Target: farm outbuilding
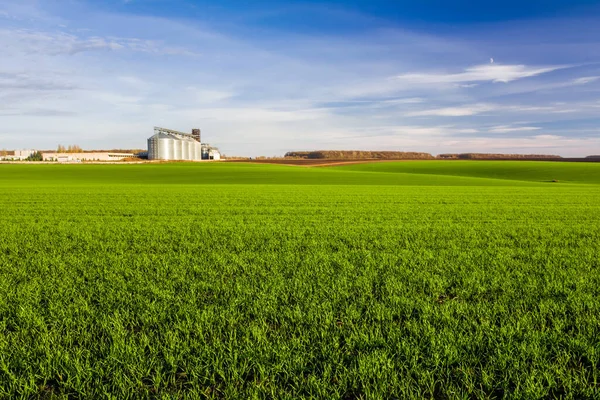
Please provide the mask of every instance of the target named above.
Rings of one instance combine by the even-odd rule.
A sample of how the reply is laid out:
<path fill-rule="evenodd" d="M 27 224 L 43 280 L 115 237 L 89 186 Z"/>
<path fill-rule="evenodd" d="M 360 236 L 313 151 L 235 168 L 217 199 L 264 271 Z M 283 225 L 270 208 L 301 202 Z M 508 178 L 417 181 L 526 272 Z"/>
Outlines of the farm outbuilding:
<path fill-rule="evenodd" d="M 220 155 L 218 149 L 201 142 L 200 129 L 194 129 L 191 134 L 163 128 L 155 127 L 153 136 L 148 139 L 148 159 L 153 160 L 185 160 L 189 161 L 210 160 L 220 160 Z"/>

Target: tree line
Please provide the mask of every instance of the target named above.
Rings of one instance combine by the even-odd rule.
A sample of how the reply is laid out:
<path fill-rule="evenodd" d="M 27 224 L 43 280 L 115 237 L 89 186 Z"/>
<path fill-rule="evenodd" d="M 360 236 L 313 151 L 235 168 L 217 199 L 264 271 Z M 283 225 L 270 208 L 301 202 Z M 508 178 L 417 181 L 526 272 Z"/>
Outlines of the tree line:
<path fill-rule="evenodd" d="M 76 145 L 70 145 L 66 146 L 59 144 L 57 148 L 57 153 L 83 153 L 83 149 L 80 146 Z"/>

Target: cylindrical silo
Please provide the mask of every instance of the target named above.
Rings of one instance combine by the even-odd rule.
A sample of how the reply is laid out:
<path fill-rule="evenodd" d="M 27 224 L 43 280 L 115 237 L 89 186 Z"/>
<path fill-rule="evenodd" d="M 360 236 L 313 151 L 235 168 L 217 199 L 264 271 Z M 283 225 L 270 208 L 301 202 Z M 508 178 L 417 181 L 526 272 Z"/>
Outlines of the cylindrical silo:
<path fill-rule="evenodd" d="M 170 149 L 172 148 L 171 139 L 168 135 L 161 135 L 158 139 L 158 157 L 156 158 L 163 160 L 167 160 L 171 159 L 170 156 Z"/>
<path fill-rule="evenodd" d="M 195 141 L 194 144 L 194 159 L 196 160 L 200 160 L 202 159 L 201 154 L 201 145 L 199 142 Z"/>
<path fill-rule="evenodd" d="M 182 145 L 183 141 L 180 139 L 175 137 L 173 138 L 174 150 L 174 154 L 173 159 L 176 160 L 182 160 L 183 147 Z"/>
<path fill-rule="evenodd" d="M 152 160 L 157 158 L 157 141 L 156 136 L 152 136 L 152 137 L 148 139 L 148 159 Z"/>
<path fill-rule="evenodd" d="M 182 159 L 185 160 L 189 160 L 191 159 L 190 154 L 190 140 L 186 138 L 182 140 Z"/>
<path fill-rule="evenodd" d="M 174 159 L 174 149 L 175 145 L 173 137 L 169 136 L 167 140 L 164 141 L 164 144 L 165 148 L 164 150 L 165 158 L 163 159 L 172 160 Z"/>

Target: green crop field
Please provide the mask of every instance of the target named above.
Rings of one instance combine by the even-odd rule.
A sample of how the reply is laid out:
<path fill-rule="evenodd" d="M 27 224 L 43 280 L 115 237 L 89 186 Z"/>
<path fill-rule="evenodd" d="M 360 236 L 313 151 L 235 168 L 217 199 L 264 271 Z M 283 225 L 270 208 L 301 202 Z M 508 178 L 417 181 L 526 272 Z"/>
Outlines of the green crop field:
<path fill-rule="evenodd" d="M 493 399 L 600 398 L 600 163 L 418 161 L 363 164 L 318 168 L 233 163 L 112 165 L 0 165 L 0 398 L 126 399 L 130 398 L 325 399 Z"/>

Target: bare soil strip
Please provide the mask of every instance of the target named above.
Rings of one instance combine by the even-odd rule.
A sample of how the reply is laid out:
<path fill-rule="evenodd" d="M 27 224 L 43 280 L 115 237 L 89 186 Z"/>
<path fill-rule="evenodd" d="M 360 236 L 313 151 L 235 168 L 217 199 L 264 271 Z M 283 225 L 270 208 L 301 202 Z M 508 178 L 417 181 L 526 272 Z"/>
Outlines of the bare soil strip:
<path fill-rule="evenodd" d="M 357 164 L 366 163 L 400 161 L 418 161 L 416 160 L 387 160 L 375 159 L 353 160 L 338 160 L 330 159 L 332 160 L 322 159 L 298 159 L 286 160 L 280 159 L 282 160 L 225 160 L 228 162 L 242 162 L 247 163 L 270 164 L 311 167 L 325 167 L 343 165 Z"/>

